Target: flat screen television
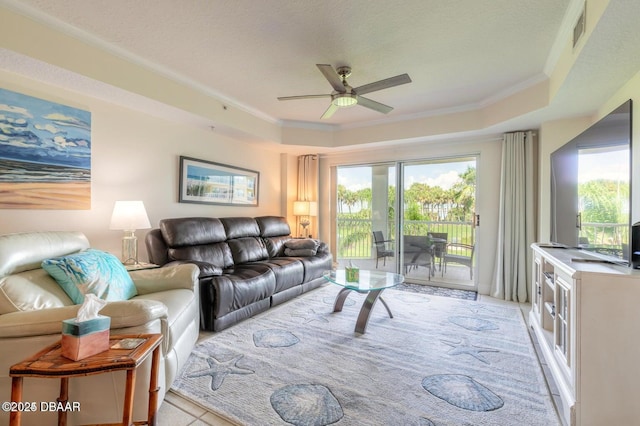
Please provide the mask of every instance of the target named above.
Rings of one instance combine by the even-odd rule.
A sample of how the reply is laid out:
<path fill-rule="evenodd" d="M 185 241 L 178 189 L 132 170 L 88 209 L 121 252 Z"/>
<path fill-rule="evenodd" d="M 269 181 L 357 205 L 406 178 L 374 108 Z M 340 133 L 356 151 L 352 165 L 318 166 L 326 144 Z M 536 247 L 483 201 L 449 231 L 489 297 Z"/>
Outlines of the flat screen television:
<path fill-rule="evenodd" d="M 630 99 L 551 154 L 551 242 L 560 246 L 577 247 L 594 253 L 606 260 L 618 263 L 629 264 L 630 259 L 631 203 L 631 150 L 632 102 Z"/>

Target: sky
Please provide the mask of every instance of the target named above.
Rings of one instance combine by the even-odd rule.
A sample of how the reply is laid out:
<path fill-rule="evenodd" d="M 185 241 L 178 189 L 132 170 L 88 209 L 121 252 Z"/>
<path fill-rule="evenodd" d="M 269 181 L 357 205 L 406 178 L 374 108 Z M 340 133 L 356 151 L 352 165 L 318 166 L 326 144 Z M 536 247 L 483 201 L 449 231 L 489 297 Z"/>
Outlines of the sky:
<path fill-rule="evenodd" d="M 630 176 L 629 168 L 630 164 L 630 153 L 628 149 L 618 149 L 606 152 L 600 151 L 596 151 L 592 154 L 588 154 L 588 151 L 580 151 L 578 163 L 578 181 L 582 183 L 595 179 L 606 179 L 616 181 L 629 182 Z"/>
<path fill-rule="evenodd" d="M 466 159 L 453 162 L 442 162 L 427 164 L 411 164 L 405 166 L 405 189 L 409 188 L 414 182 L 425 183 L 430 186 L 439 186 L 446 190 L 456 183 L 460 174 L 467 170 L 467 166 L 475 166 L 475 161 L 467 161 Z M 371 167 L 367 166 L 360 166 L 356 167 L 342 167 L 338 168 L 338 184 L 344 185 L 348 190 L 355 191 L 365 188 L 371 188 Z M 389 180 L 390 184 L 394 183 L 396 178 L 395 167 L 390 167 Z"/>

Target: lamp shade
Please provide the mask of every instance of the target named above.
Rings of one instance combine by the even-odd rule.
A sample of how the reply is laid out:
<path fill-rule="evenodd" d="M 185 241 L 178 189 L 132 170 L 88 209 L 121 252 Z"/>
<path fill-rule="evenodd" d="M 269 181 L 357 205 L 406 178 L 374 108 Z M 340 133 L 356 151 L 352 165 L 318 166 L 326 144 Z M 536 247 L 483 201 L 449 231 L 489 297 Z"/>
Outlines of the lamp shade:
<path fill-rule="evenodd" d="M 293 214 L 296 216 L 317 216 L 318 210 L 317 202 L 311 201 L 295 201 L 293 205 Z"/>
<path fill-rule="evenodd" d="M 147 229 L 151 227 L 144 205 L 142 201 L 116 201 L 114 207 L 111 219 L 110 229 L 115 230 L 126 230 Z"/>

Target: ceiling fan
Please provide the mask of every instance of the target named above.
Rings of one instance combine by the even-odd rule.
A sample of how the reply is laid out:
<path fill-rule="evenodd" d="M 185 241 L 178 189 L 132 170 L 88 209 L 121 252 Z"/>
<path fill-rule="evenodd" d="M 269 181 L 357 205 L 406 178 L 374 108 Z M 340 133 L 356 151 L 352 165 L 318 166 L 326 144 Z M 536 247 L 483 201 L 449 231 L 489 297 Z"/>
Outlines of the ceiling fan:
<path fill-rule="evenodd" d="M 361 95 L 408 83 L 412 81 L 406 73 L 354 88 L 353 88 L 346 82 L 351 73 L 351 68 L 347 66 L 340 66 L 334 70 L 331 65 L 323 64 L 316 64 L 316 65 L 335 90 L 330 94 L 309 95 L 278 97 L 278 100 L 292 100 L 331 97 L 331 104 L 321 117 L 321 119 L 328 119 L 339 109 L 356 105 L 360 105 L 385 114 L 389 113 L 394 108 L 361 96 Z"/>

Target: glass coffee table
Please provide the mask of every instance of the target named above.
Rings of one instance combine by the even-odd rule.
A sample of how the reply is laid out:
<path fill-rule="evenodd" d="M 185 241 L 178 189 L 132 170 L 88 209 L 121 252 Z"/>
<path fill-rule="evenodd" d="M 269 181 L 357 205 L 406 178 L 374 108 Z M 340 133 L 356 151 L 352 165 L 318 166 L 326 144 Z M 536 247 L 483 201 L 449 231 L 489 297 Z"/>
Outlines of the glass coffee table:
<path fill-rule="evenodd" d="M 391 311 L 381 295 L 384 290 L 398 285 L 404 282 L 404 275 L 387 272 L 363 270 L 359 270 L 359 280 L 356 282 L 347 282 L 345 269 L 337 270 L 328 271 L 322 276 L 327 280 L 336 285 L 343 287 L 338 294 L 335 301 L 333 312 L 341 312 L 346 298 L 351 291 L 355 291 L 359 293 L 366 293 L 367 296 L 361 308 L 356 324 L 355 331 L 362 334 L 365 333 L 371 311 L 378 299 L 382 302 L 388 313 L 390 318 L 393 318 Z"/>

